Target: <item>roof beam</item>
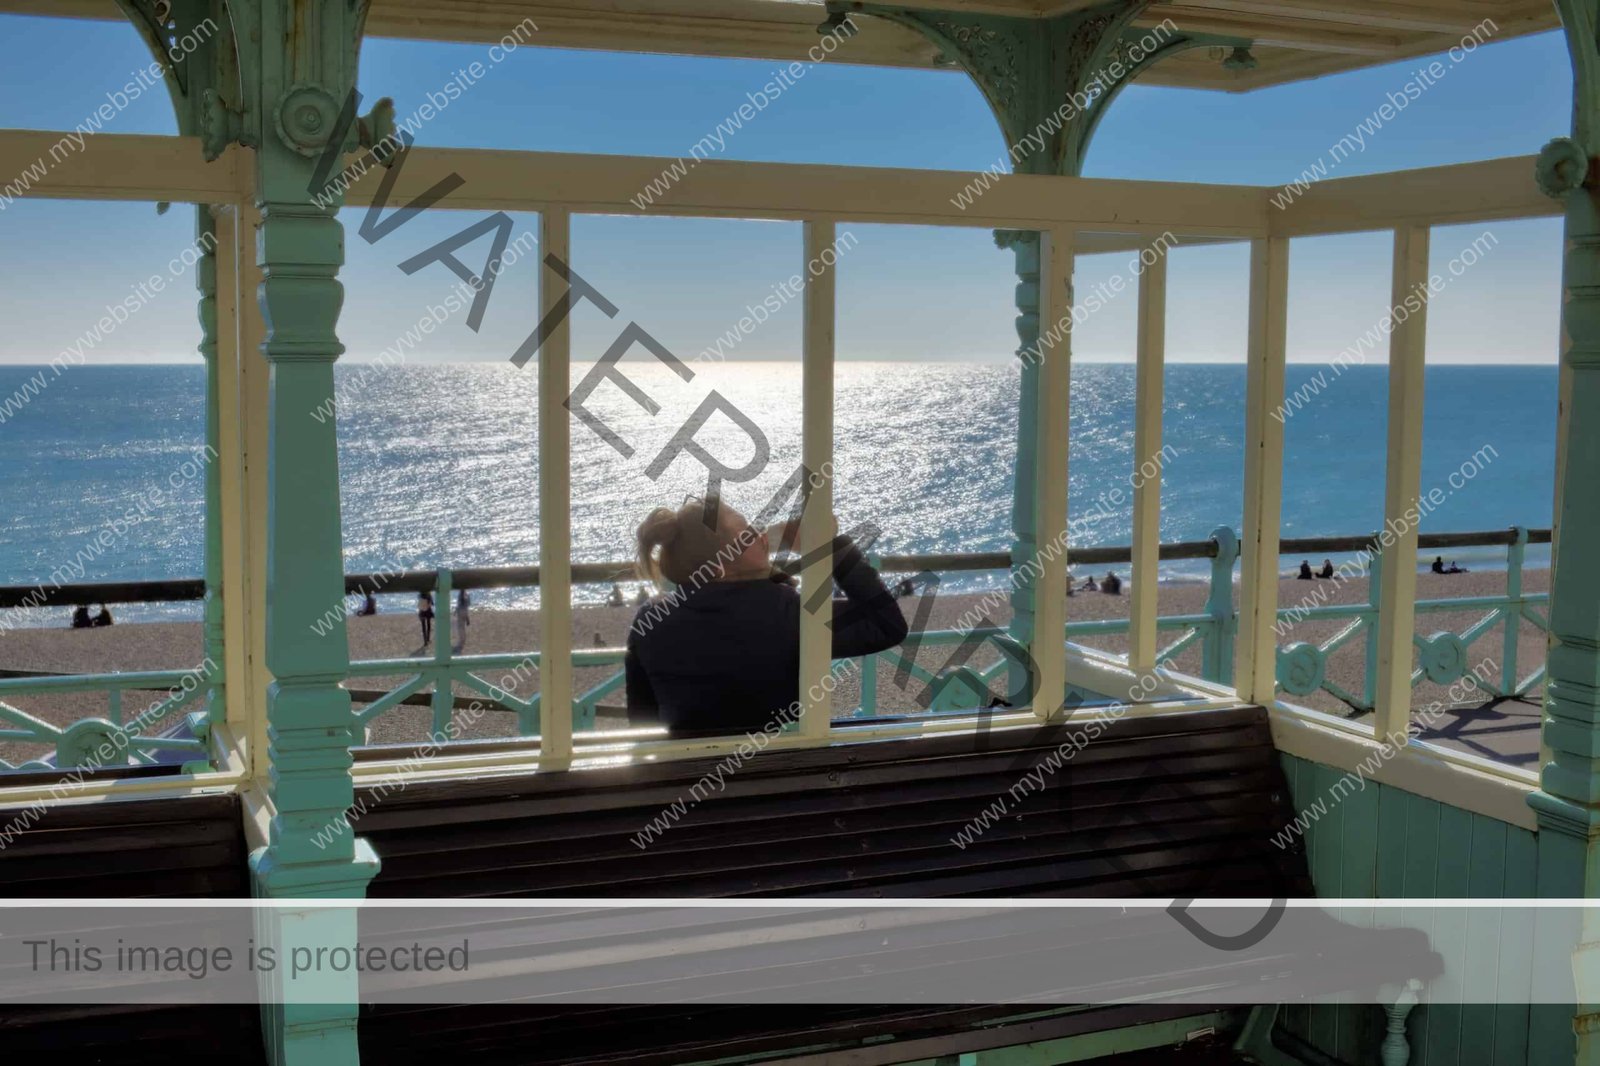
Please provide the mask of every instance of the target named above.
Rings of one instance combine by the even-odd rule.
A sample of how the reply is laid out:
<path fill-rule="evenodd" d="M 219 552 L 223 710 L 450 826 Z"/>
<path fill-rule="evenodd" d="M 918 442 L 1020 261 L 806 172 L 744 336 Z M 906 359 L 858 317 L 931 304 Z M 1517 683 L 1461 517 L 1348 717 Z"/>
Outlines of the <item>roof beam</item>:
<path fill-rule="evenodd" d="M 1446 8 L 1408 4 L 1387 3 L 1382 0 L 1181 0 L 1181 4 L 1157 4 L 1155 10 L 1161 12 L 1180 6 L 1189 9 L 1203 9 L 1230 15 L 1258 16 L 1262 18 L 1308 20 L 1349 25 L 1377 30 L 1467 34 L 1483 22 L 1482 10 L 1456 5 Z"/>
<path fill-rule="evenodd" d="M 1554 7 L 1548 0 L 1398 0 L 1157 0 L 1136 24 L 1149 27 L 1170 17 L 1184 32 L 1253 39 L 1261 66 L 1251 71 L 1223 71 L 1177 57 L 1157 65 L 1142 82 L 1238 92 L 1444 51 L 1490 16 L 1498 27 L 1489 40 L 1501 40 L 1559 27 Z M 533 44 L 559 47 L 803 61 L 818 39 L 814 31 L 825 15 L 822 0 L 531 0 L 373 0 L 368 32 L 374 36 L 492 43 L 527 17 L 540 25 Z M 829 56 L 828 62 L 930 69 L 939 67 L 933 47 L 908 30 L 884 21 L 862 19 L 859 34 Z M 1055 15 L 1092 6 L 1104 0 L 905 0 L 906 7 L 1026 17 Z M 0 0 L 0 13 L 123 21 L 114 0 Z"/>
<path fill-rule="evenodd" d="M 1155 4 L 1137 21 L 1139 25 L 1155 25 L 1169 18 L 1184 32 L 1246 38 L 1258 44 L 1288 47 L 1303 52 L 1322 52 L 1356 56 L 1399 56 L 1403 50 L 1401 41 L 1391 33 L 1355 32 L 1349 26 L 1296 19 L 1287 20 L 1253 16 L 1186 3 Z"/>

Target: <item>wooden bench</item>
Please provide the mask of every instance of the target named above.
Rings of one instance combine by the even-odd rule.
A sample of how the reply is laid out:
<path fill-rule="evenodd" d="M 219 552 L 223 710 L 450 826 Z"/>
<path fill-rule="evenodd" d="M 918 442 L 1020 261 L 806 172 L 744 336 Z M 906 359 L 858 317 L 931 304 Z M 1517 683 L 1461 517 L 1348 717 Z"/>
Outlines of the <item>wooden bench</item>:
<path fill-rule="evenodd" d="M 7 898 L 233 898 L 249 896 L 247 856 L 237 795 L 198 795 L 185 797 L 54 805 L 47 808 L 0 807 L 0 831 L 15 830 L 0 854 L 0 896 Z M 158 1066 L 196 1048 L 229 1049 L 229 1062 L 264 1063 L 258 1008 L 250 1005 L 231 1006 L 109 1005 L 25 1007 L 0 1005 L 0 1044 L 11 1061 L 39 1061 L 48 1056 L 66 1062 Z"/>
<path fill-rule="evenodd" d="M 373 897 L 1305 897 L 1314 895 L 1303 851 L 1274 847 L 1272 837 L 1292 821 L 1288 790 L 1262 708 L 1123 717 L 1077 752 L 1068 737 L 1081 726 L 1047 726 L 847 744 L 739 759 L 713 758 L 499 778 L 414 783 L 402 790 L 366 789 L 357 830 L 374 845 L 384 865 L 370 889 Z M 725 1005 L 689 1007 L 387 1006 L 366 1009 L 359 1029 L 363 1053 L 386 1063 L 426 1062 L 436 1055 L 468 1053 L 476 1063 L 620 1064 L 655 1066 L 725 1058 L 870 1066 L 1134 1027 L 1155 1031 L 1205 1011 L 1192 1005 L 1149 1004 L 1024 1011 L 1014 1006 L 786 1007 Z M 1003 799 L 1003 816 L 982 817 Z"/>
<path fill-rule="evenodd" d="M 573 896 L 616 897 L 683 896 L 1312 896 L 1304 854 L 1276 849 L 1270 838 L 1292 820 L 1286 784 L 1262 709 L 1246 708 L 1121 719 L 1052 772 L 1044 763 L 1076 729 L 1050 726 L 875 742 L 758 755 L 726 773 L 729 762 L 709 758 L 570 772 L 434 782 L 358 794 L 356 830 L 373 844 L 384 864 L 369 893 L 375 897 Z M 1006 818 L 977 831 L 963 849 L 950 843 L 1032 770 L 1043 787 L 1018 798 Z M 658 827 L 643 849 L 634 841 Z"/>

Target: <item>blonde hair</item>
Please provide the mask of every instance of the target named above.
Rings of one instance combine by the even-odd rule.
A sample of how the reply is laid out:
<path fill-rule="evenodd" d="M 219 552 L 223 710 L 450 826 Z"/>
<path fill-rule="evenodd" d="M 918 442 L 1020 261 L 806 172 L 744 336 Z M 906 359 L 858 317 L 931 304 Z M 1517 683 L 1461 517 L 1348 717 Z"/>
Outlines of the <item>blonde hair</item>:
<path fill-rule="evenodd" d="M 658 506 L 643 520 L 637 531 L 637 566 L 640 577 L 657 582 L 663 577 L 677 585 L 697 584 L 722 577 L 728 564 L 740 554 L 745 546 L 737 543 L 739 537 L 725 532 L 720 521 L 720 499 L 689 497 L 677 510 Z"/>

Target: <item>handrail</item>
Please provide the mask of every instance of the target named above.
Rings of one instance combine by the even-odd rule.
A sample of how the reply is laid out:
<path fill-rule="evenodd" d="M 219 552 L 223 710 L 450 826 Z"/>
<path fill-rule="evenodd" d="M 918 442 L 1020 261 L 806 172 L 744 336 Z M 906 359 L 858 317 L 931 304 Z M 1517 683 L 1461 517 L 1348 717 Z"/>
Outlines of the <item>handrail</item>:
<path fill-rule="evenodd" d="M 202 579 L 169 579 L 154 581 L 64 584 L 59 586 L 0 586 L 0 608 L 76 606 L 119 603 L 200 601 L 205 596 Z M 882 555 L 880 569 L 885 572 L 965 572 L 1006 570 L 1013 564 L 1009 552 Z M 452 587 L 471 589 L 537 587 L 541 581 L 537 565 L 452 569 Z M 355 573 L 345 575 L 345 594 L 434 591 L 437 570 L 387 573 Z M 1373 548 L 1374 534 L 1281 539 L 1279 555 L 1357 552 Z M 1490 545 L 1511 545 L 1517 541 L 1516 529 L 1428 534 L 1418 535 L 1418 550 Z M 632 564 L 619 562 L 572 563 L 573 584 L 605 584 L 637 578 Z M 1067 564 L 1094 565 L 1131 562 L 1132 547 L 1128 545 L 1068 549 Z M 1164 561 L 1211 559 L 1217 555 L 1216 541 L 1208 540 L 1160 544 L 1159 558 Z M 1551 529 L 1529 529 L 1527 544 L 1550 544 Z M 788 571 L 794 563 L 779 564 Z"/>

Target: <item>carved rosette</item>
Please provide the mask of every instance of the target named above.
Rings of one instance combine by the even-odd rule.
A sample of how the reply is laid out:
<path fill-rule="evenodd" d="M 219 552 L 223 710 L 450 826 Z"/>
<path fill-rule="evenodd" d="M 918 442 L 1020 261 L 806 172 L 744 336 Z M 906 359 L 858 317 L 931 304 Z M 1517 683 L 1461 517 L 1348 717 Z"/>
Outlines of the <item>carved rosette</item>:
<path fill-rule="evenodd" d="M 1590 182 L 1593 169 L 1593 162 L 1583 148 L 1572 138 L 1560 137 L 1552 140 L 1544 146 L 1537 158 L 1535 169 L 1536 180 L 1542 192 L 1553 198 L 1561 198 Z"/>
<path fill-rule="evenodd" d="M 284 93 L 275 112 L 275 128 L 280 141 L 293 151 L 311 158 L 319 156 L 327 146 L 338 126 L 340 103 L 329 93 L 318 85 L 294 85 Z"/>

